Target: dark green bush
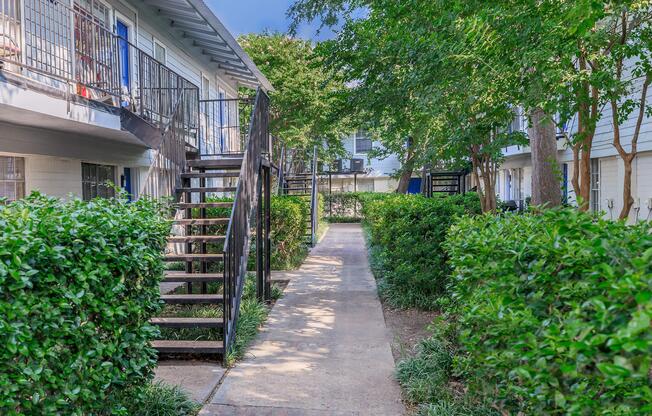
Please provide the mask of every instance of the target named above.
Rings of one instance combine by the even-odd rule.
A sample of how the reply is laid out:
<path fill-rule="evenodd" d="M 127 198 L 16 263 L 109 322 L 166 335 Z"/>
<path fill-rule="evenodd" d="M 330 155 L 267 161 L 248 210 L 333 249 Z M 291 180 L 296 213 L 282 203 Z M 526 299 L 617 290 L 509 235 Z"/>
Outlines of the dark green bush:
<path fill-rule="evenodd" d="M 465 218 L 452 227 L 446 244 L 454 271 L 449 289 L 452 299 L 448 318 L 455 323 L 460 350 L 455 365 L 456 372 L 467 380 L 471 395 L 492 397 L 505 414 L 640 415 L 652 415 L 652 393 L 650 387 L 650 360 L 652 356 L 652 240 L 650 224 L 628 226 L 621 222 L 610 222 L 570 209 L 544 211 L 541 215 L 527 214 Z"/>
<path fill-rule="evenodd" d="M 468 213 L 480 213 L 479 198 L 474 194 L 460 195 L 445 197 L 425 198 L 419 195 L 377 194 L 368 198 L 362 203 L 365 222 L 370 234 L 370 243 L 375 249 L 374 269 L 381 270 L 380 292 L 393 304 L 400 307 L 418 307 L 433 310 L 444 291 L 450 271 L 447 265 L 447 256 L 442 246 L 449 228 L 456 217 Z"/>
<path fill-rule="evenodd" d="M 306 238 L 309 232 L 309 224 L 307 220 L 310 214 L 310 200 L 306 198 L 291 196 L 280 196 L 272 198 L 271 208 L 272 268 L 276 270 L 291 269 L 296 267 L 301 264 L 307 253 Z"/>
<path fill-rule="evenodd" d="M 163 271 L 162 255 L 170 228 L 170 223 L 163 218 L 160 204 L 146 200 L 130 203 L 123 200 L 96 200 L 88 203 L 79 201 L 63 202 L 33 193 L 29 198 L 0 207 L 0 352 L 0 414 L 85 415 L 107 410 L 106 397 L 120 390 L 145 385 L 155 364 L 155 352 L 149 345 L 157 330 L 147 322 L 159 309 L 158 285 Z"/>

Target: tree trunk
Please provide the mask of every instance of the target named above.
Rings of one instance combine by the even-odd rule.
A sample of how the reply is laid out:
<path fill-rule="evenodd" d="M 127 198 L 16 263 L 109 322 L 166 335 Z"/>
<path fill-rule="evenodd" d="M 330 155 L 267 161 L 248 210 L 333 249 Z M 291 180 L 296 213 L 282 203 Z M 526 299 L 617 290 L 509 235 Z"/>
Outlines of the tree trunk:
<path fill-rule="evenodd" d="M 535 108 L 531 115 L 532 125 L 529 130 L 532 166 L 532 204 L 537 206 L 554 207 L 561 205 L 561 189 L 558 174 L 559 168 L 557 158 L 557 150 L 556 135 L 554 123 L 550 120 L 546 119 L 546 115 L 542 108 Z"/>
<path fill-rule="evenodd" d="M 408 192 L 410 181 L 412 177 L 414 169 L 415 161 L 413 138 L 409 137 L 407 140 L 407 152 L 404 164 L 403 163 L 401 174 L 399 180 L 398 186 L 396 192 L 401 194 L 405 194 Z"/>
<path fill-rule="evenodd" d="M 632 196 L 632 166 L 634 158 L 633 155 L 629 155 L 623 158 L 624 166 L 624 176 L 623 199 L 623 207 L 619 215 L 619 219 L 628 219 L 630 211 L 634 203 L 634 200 Z"/>

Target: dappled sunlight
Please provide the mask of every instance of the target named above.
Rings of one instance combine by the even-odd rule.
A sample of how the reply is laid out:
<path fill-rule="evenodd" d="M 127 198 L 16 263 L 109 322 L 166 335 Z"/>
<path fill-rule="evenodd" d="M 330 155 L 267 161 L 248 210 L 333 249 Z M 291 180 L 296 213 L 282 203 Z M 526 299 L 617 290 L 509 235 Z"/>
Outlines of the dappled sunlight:
<path fill-rule="evenodd" d="M 275 278 L 288 277 L 289 283 L 282 298 L 277 301 L 263 329 L 245 355 L 245 359 L 232 369 L 212 400 L 212 404 L 338 411 L 353 411 L 361 414 L 398 415 L 403 413 L 399 389 L 393 379 L 393 360 L 390 347 L 390 339 L 384 320 L 374 279 L 369 269 L 363 237 L 359 225 L 331 226 L 324 239 L 312 250 L 311 254 L 298 271 L 275 272 Z"/>

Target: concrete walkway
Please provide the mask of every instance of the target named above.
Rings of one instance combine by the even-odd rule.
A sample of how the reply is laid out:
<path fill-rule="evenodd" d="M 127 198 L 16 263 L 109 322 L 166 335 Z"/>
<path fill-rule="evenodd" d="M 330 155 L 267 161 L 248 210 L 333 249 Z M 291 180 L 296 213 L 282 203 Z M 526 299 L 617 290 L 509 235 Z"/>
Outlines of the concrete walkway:
<path fill-rule="evenodd" d="M 400 416 L 405 412 L 400 399 L 400 390 L 393 378 L 394 364 L 390 347 L 390 337 L 386 328 L 374 278 L 370 271 L 362 231 L 359 225 L 331 225 L 325 237 L 313 251 L 285 291 L 285 296 L 277 302 L 264 329 L 250 349 L 246 358 L 230 371 L 210 402 L 200 411 L 201 416 L 218 415 L 222 416 L 239 415 L 276 416 L 349 415 Z"/>

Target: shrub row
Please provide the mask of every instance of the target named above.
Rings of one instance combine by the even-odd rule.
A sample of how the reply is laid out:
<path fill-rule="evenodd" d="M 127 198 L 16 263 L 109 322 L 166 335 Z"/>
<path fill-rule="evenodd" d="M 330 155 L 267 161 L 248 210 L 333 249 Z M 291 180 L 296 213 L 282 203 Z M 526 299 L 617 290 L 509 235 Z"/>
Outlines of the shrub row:
<path fill-rule="evenodd" d="M 442 247 L 447 231 L 456 217 L 469 213 L 479 213 L 480 209 L 479 199 L 476 194 L 459 195 L 446 197 L 425 198 L 419 195 L 373 194 L 363 199 L 363 213 L 374 255 L 372 261 L 374 268 L 381 271 L 380 289 L 384 297 L 393 304 L 400 307 L 418 307 L 431 310 L 436 307 L 438 298 L 443 294 L 449 276 L 448 259 Z"/>
<path fill-rule="evenodd" d="M 652 414 L 652 392 L 650 388 L 650 358 L 652 354 L 652 240 L 650 223 L 628 226 L 624 223 L 607 221 L 570 209 L 548 210 L 540 214 L 489 216 L 463 219 L 451 228 L 446 246 L 453 269 L 453 278 L 448 288 L 452 302 L 447 309 L 459 349 L 454 371 L 466 380 L 472 396 L 490 396 L 504 412 L 529 414 L 626 415 Z"/>
<path fill-rule="evenodd" d="M 106 398 L 123 390 L 145 386 L 155 364 L 155 351 L 148 345 L 157 330 L 147 322 L 159 309 L 158 285 L 163 271 L 162 255 L 171 224 L 163 218 L 161 205 L 148 200 L 128 203 L 124 200 L 105 200 L 64 202 L 35 194 L 26 199 L 0 207 L 0 352 L 0 414 L 76 415 L 118 412 Z"/>

